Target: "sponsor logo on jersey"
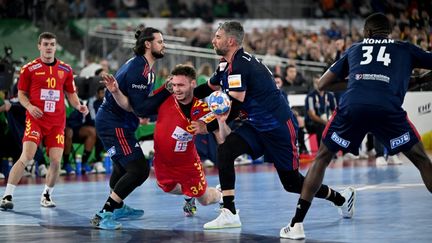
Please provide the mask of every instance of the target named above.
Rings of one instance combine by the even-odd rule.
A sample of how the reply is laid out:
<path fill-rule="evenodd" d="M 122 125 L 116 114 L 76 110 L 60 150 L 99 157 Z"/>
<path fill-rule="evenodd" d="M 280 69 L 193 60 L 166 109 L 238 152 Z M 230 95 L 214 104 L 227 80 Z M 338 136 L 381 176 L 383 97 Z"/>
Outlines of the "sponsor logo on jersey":
<path fill-rule="evenodd" d="M 45 72 L 36 72 L 35 75 L 38 76 L 45 75 Z"/>
<path fill-rule="evenodd" d="M 41 93 L 40 98 L 41 100 L 50 101 L 59 101 L 61 96 L 60 91 L 61 90 L 47 89 L 41 89 Z"/>
<path fill-rule="evenodd" d="M 185 142 L 192 141 L 193 137 L 194 136 L 182 128 L 178 126 L 177 125 L 171 137 L 178 141 L 183 141 Z"/>
<path fill-rule="evenodd" d="M 38 63 L 29 67 L 29 71 L 33 71 L 42 67 L 42 64 L 40 63 Z"/>
<path fill-rule="evenodd" d="M 115 145 L 114 147 L 113 145 L 110 149 L 109 148 L 107 152 L 109 156 L 110 157 L 111 157 L 115 155 L 116 153 Z"/>
<path fill-rule="evenodd" d="M 331 134 L 331 139 L 336 143 L 342 147 L 347 148 L 349 145 L 350 143 L 351 142 L 342 138 L 335 132 L 333 132 L 332 136 Z"/>
<path fill-rule="evenodd" d="M 242 85 L 241 74 L 237 74 L 233 75 L 229 75 L 228 78 L 228 82 L 229 88 L 240 88 Z"/>
<path fill-rule="evenodd" d="M 147 85 L 142 84 L 136 85 L 138 84 L 132 84 L 131 88 L 132 87 L 134 89 L 145 90 L 147 87 Z"/>
<path fill-rule="evenodd" d="M 388 83 L 389 83 L 390 79 L 388 76 L 380 74 L 355 74 L 355 79 L 358 80 L 371 80 L 382 81 Z"/>
<path fill-rule="evenodd" d="M 393 149 L 397 147 L 401 146 L 409 142 L 410 141 L 410 137 L 409 132 L 406 132 L 406 133 L 396 138 L 390 140 L 390 144 L 392 149 Z"/>
<path fill-rule="evenodd" d="M 69 67 L 62 65 L 59 64 L 58 67 L 59 68 L 67 72 L 71 72 L 70 71 Z"/>

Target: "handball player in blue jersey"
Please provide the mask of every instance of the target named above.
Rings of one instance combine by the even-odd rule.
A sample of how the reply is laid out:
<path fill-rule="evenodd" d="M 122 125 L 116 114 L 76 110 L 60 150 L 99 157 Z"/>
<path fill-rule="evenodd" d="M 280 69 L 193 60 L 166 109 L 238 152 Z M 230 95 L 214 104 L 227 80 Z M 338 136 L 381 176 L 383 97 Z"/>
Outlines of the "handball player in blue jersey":
<path fill-rule="evenodd" d="M 308 171 L 296 209 L 296 213 L 289 225 L 281 230 L 280 234 L 282 238 L 299 239 L 304 238 L 303 221 L 314 196 L 319 190 L 327 167 L 336 152 L 340 150 L 357 154 L 359 145 L 368 132 L 372 132 L 376 137 L 388 150 L 390 155 L 403 152 L 407 157 L 417 167 L 428 190 L 432 192 L 432 164 L 425 151 L 415 128 L 408 118 L 406 113 L 401 107 L 408 88 L 413 79 L 410 78 L 413 68 L 432 69 L 432 54 L 410 43 L 393 40 L 389 36 L 392 30 L 389 20 L 382 14 L 376 13 L 371 15 L 365 20 L 364 29 L 364 39 L 352 45 L 345 53 L 320 79 L 319 90 L 335 90 L 346 89 L 340 100 L 339 106 L 323 132 L 323 139 L 314 163 Z M 349 207 L 353 207 L 352 203 L 355 199 L 355 193 L 348 199 Z"/>
<path fill-rule="evenodd" d="M 213 229 L 241 227 L 241 221 L 234 204 L 235 180 L 234 160 L 239 156 L 246 153 L 256 158 L 265 154 L 274 164 L 285 190 L 289 192 L 300 193 L 304 178 L 298 171 L 299 163 L 297 148 L 297 125 L 296 120 L 289 107 L 287 100 L 277 88 L 272 74 L 267 67 L 241 47 L 244 35 L 243 26 L 237 21 L 221 23 L 212 42 L 216 53 L 223 57 L 215 73 L 206 84 L 201 85 L 195 89 L 194 94 L 199 98 L 203 98 L 214 90 L 222 90 L 231 97 L 232 104 L 230 113 L 227 117 L 228 121 L 238 116 L 240 109 L 246 118 L 240 126 L 228 134 L 224 134 L 225 140 L 218 148 L 218 156 L 219 176 L 223 197 L 224 205 L 219 216 L 214 220 L 205 224 L 204 229 Z M 324 198 L 341 207 L 346 199 L 339 193 L 322 184 L 316 196 L 320 198 Z M 225 121 L 219 125 L 226 125 Z"/>
<path fill-rule="evenodd" d="M 150 169 L 138 142 L 135 137 L 135 131 L 140 123 L 138 117 L 146 117 L 155 111 L 150 111 L 148 107 L 154 107 L 154 103 L 160 103 L 172 94 L 163 86 L 158 90 L 153 91 L 155 77 L 152 67 L 156 60 L 163 57 L 165 46 L 162 34 L 159 30 L 149 27 L 137 31 L 135 35 L 136 43 L 134 48 L 135 56 L 126 62 L 118 71 L 115 77 L 118 83 L 119 89 L 128 99 L 131 109 L 125 110 L 118 105 L 116 100 L 111 92 L 106 92 L 104 100 L 96 116 L 96 125 L 97 133 L 113 162 L 113 171 L 110 180 L 111 193 L 101 211 L 97 213 L 91 221 L 93 226 L 103 229 L 118 229 L 122 225 L 115 220 L 123 217 L 130 218 L 137 218 L 143 215 L 143 210 L 131 209 L 123 201 L 133 190 L 139 186 L 148 178 Z M 155 95 L 149 96 L 152 91 Z"/>

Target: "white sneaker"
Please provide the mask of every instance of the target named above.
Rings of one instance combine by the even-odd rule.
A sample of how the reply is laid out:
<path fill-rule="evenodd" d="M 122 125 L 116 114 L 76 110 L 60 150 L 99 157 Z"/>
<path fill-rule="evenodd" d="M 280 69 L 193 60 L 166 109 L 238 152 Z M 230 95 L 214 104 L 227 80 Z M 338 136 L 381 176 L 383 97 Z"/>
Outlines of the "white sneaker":
<path fill-rule="evenodd" d="M 106 170 L 103 165 L 102 162 L 96 162 L 95 164 L 94 162 L 93 168 L 95 169 L 96 173 L 106 173 Z"/>
<path fill-rule="evenodd" d="M 56 207 L 56 205 L 52 199 L 50 195 L 51 194 L 46 193 L 41 196 L 40 205 L 43 207 L 51 208 L 52 207 Z"/>
<path fill-rule="evenodd" d="M 380 156 L 376 158 L 376 166 L 385 166 L 387 165 L 387 161 L 386 160 L 383 156 Z"/>
<path fill-rule="evenodd" d="M 289 224 L 285 227 L 283 227 L 280 231 L 280 237 L 283 238 L 291 239 L 296 240 L 304 239 L 305 237 L 303 223 L 295 223 L 293 227 L 289 226 L 291 225 Z"/>
<path fill-rule="evenodd" d="M 252 163 L 252 159 L 246 154 L 244 154 L 239 156 L 235 159 L 234 163 L 235 167 L 237 165 L 243 165 L 250 164 Z"/>
<path fill-rule="evenodd" d="M 400 160 L 400 158 L 396 155 L 391 155 L 393 156 L 389 156 L 388 159 L 388 164 L 395 165 L 399 165 L 403 164 L 402 160 Z"/>
<path fill-rule="evenodd" d="M 48 171 L 45 165 L 43 164 L 42 164 L 38 166 L 38 173 L 39 177 L 45 177 Z"/>
<path fill-rule="evenodd" d="M 355 160 L 360 159 L 360 156 L 352 154 L 353 153 L 347 153 L 343 155 L 343 159 L 346 160 Z"/>
<path fill-rule="evenodd" d="M 234 215 L 229 209 L 223 208 L 219 211 L 221 212 L 219 216 L 215 219 L 203 225 L 204 229 L 215 229 L 232 228 L 236 228 L 241 227 L 241 222 L 239 216 L 239 212 L 237 209 L 237 213 Z"/>
<path fill-rule="evenodd" d="M 214 165 L 214 164 L 211 160 L 207 159 L 203 161 L 202 164 L 204 167 L 213 167 Z"/>
<path fill-rule="evenodd" d="M 339 214 L 344 218 L 352 218 L 354 214 L 355 209 L 356 195 L 356 189 L 352 187 L 349 187 L 347 188 L 341 192 L 341 194 L 345 199 L 345 201 L 343 205 L 339 207 L 338 208 Z"/>

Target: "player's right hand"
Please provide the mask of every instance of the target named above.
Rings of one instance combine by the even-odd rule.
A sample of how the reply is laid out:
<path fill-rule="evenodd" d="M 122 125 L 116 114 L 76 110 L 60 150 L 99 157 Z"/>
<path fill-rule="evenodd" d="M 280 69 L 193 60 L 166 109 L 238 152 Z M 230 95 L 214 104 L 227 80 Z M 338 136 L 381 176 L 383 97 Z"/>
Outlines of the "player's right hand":
<path fill-rule="evenodd" d="M 38 119 L 42 117 L 43 115 L 42 109 L 41 111 L 38 107 L 37 107 L 30 104 L 27 109 L 27 110 L 30 114 L 31 115 L 35 118 Z"/>
<path fill-rule="evenodd" d="M 102 83 L 103 83 L 108 90 L 109 92 L 114 93 L 119 91 L 119 88 L 118 83 L 114 76 L 110 74 L 103 74 L 102 77 L 104 79 L 99 82 Z"/>

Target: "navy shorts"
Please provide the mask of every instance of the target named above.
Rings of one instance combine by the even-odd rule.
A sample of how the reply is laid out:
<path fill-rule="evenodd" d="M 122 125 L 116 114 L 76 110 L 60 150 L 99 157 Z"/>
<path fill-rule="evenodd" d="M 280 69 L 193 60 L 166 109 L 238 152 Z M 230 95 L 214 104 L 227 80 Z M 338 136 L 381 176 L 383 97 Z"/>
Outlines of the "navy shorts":
<path fill-rule="evenodd" d="M 243 123 L 241 126 L 234 130 L 234 132 L 242 137 L 250 146 L 253 152 L 254 153 L 250 155 L 255 159 L 263 155 L 265 155 L 269 162 L 273 162 L 275 167 L 282 170 L 296 170 L 299 166 L 299 159 L 297 147 L 297 133 L 298 125 L 293 115 L 286 123 L 274 129 L 267 131 L 258 131 L 247 122 Z"/>
<path fill-rule="evenodd" d="M 96 127 L 97 133 L 102 142 L 105 149 L 113 161 L 121 164 L 125 168 L 129 161 L 135 161 L 144 160 L 145 157 L 137 140 L 135 137 L 135 130 L 128 129 L 117 127 L 117 128 L 106 126 L 105 124 L 96 122 Z"/>
<path fill-rule="evenodd" d="M 390 155 L 403 151 L 408 151 L 414 145 L 420 141 L 420 136 L 415 128 L 408 118 L 406 113 L 402 108 L 398 109 L 388 109 L 384 107 L 359 104 L 354 104 L 341 109 L 337 109 L 328 123 L 323 133 L 323 142 L 331 151 L 336 152 L 340 150 L 357 154 L 362 141 L 367 133 L 370 132 L 388 149 Z"/>

